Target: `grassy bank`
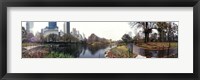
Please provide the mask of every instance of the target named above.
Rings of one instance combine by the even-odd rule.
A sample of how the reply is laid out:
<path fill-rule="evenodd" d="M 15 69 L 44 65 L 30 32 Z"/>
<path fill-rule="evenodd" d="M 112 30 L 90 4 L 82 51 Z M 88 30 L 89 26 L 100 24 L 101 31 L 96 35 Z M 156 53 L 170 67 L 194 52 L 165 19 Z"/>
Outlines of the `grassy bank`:
<path fill-rule="evenodd" d="M 41 46 L 33 48 L 34 49 L 27 50 L 23 50 L 22 53 L 22 57 L 25 58 L 73 58 L 73 56 L 69 54 L 66 54 L 61 52 L 51 51 L 51 47 L 50 49 L 49 45 L 46 44 L 46 45 Z M 32 46 L 36 44 L 34 44 L 26 44 L 26 46 Z"/>
<path fill-rule="evenodd" d="M 69 54 L 62 53 L 56 52 L 52 52 L 48 54 L 44 57 L 47 58 L 73 58 L 73 56 Z"/>
<path fill-rule="evenodd" d="M 49 53 L 49 48 L 48 48 L 44 46 L 39 46 L 41 47 L 37 47 L 29 50 L 22 50 L 22 57 L 25 58 L 41 58 Z"/>
<path fill-rule="evenodd" d="M 107 57 L 112 58 L 135 58 L 137 55 L 131 52 L 129 52 L 128 48 L 124 45 L 120 45 L 122 46 L 118 46 L 114 48 L 110 49 L 111 50 L 107 52 Z"/>
<path fill-rule="evenodd" d="M 149 43 L 144 43 L 136 44 L 137 46 L 143 48 L 143 49 L 152 50 L 164 50 L 170 48 L 170 49 L 177 48 L 178 48 L 178 42 L 169 42 L 171 43 L 167 42 L 147 42 Z"/>
<path fill-rule="evenodd" d="M 39 43 L 22 43 L 22 47 L 32 46 L 41 45 Z"/>

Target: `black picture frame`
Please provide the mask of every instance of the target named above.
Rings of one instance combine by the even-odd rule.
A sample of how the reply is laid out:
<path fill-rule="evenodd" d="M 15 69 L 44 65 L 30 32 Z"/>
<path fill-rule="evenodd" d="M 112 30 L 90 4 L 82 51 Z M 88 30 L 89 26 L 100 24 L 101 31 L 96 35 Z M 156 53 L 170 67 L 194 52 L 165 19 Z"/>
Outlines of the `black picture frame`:
<path fill-rule="evenodd" d="M 200 64 L 199 59 L 200 57 L 198 48 L 199 48 L 199 38 L 200 32 L 197 30 L 200 30 L 200 15 L 199 17 L 200 11 L 200 4 L 199 0 L 0 0 L 0 14 L 1 12 L 0 19 L 0 79 L 5 80 L 36 80 L 34 79 L 43 80 L 67 80 L 65 79 L 72 80 L 79 80 L 86 79 L 90 80 L 97 79 L 95 80 L 105 79 L 109 80 L 107 79 L 126 80 L 199 80 L 199 66 Z M 193 60 L 193 73 L 45 73 L 27 73 L 29 74 L 23 73 L 7 73 L 7 22 L 7 7 L 193 7 L 193 39 L 193 55 L 194 53 Z"/>

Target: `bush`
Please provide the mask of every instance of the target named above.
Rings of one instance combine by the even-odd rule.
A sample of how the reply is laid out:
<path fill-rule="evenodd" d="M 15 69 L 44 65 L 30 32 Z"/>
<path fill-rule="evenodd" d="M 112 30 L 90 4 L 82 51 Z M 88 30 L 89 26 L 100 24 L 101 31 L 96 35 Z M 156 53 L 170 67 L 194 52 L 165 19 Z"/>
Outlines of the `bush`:
<path fill-rule="evenodd" d="M 65 53 L 67 54 L 63 53 L 56 52 L 52 52 L 50 53 L 45 57 L 50 58 L 73 58 L 73 56 L 69 54 Z"/>

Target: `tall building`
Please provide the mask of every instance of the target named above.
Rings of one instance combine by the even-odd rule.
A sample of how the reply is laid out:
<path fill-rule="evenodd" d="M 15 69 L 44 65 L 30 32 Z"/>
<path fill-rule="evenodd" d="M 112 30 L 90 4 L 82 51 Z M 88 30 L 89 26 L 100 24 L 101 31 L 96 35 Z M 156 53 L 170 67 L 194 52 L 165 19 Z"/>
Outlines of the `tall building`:
<path fill-rule="evenodd" d="M 69 34 L 70 32 L 70 22 L 64 22 L 64 33 L 65 33 Z"/>
<path fill-rule="evenodd" d="M 54 34 L 59 35 L 58 26 L 57 28 L 57 23 L 55 22 L 49 22 L 47 27 L 41 30 L 43 31 L 40 33 L 43 33 L 44 37 L 48 36 L 50 34 Z"/>
<path fill-rule="evenodd" d="M 29 33 L 33 33 L 33 30 L 32 29 L 34 24 L 32 23 L 34 22 L 26 22 L 26 31 Z"/>
<path fill-rule="evenodd" d="M 78 34 L 76 28 L 73 28 L 71 34 L 75 36 L 79 35 Z"/>
<path fill-rule="evenodd" d="M 45 33 L 44 32 L 44 29 L 41 29 L 41 34 Z"/>
<path fill-rule="evenodd" d="M 75 29 L 77 28 L 73 28 L 71 34 L 71 35 L 80 40 L 81 40 L 85 39 L 83 37 L 78 30 Z"/>
<path fill-rule="evenodd" d="M 50 29 L 54 29 L 57 28 L 57 22 L 50 22 L 47 24 L 49 24 L 48 28 Z"/>

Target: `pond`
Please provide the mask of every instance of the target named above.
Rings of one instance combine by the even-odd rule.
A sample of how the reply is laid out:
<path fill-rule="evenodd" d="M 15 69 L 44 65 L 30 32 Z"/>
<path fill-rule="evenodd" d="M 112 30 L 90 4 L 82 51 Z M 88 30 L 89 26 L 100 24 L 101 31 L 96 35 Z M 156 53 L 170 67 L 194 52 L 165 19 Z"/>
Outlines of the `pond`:
<path fill-rule="evenodd" d="M 93 46 L 85 44 L 67 44 L 63 45 L 53 45 L 50 49 L 50 51 L 58 52 L 60 53 L 69 54 L 73 56 L 75 58 L 105 58 L 105 52 L 113 47 L 114 46 L 105 45 Z"/>
<path fill-rule="evenodd" d="M 22 53 L 29 56 L 23 56 L 25 57 L 44 57 L 45 53 L 62 54 L 60 53 L 70 55 L 70 57 L 72 56 L 74 58 L 105 58 L 105 52 L 112 48 L 116 47 L 116 44 L 112 45 L 99 45 L 93 46 L 95 45 L 81 44 L 46 44 L 47 47 L 45 49 L 45 46 L 43 45 L 37 47 L 29 50 L 23 50 L 26 51 Z M 137 46 L 133 44 L 130 44 L 126 46 L 130 48 L 131 48 L 133 53 L 136 54 L 149 58 L 177 58 L 178 56 L 178 50 L 177 48 L 166 50 L 147 50 Z M 66 57 L 67 59 L 67 56 Z"/>
<path fill-rule="evenodd" d="M 178 49 L 177 48 L 164 50 L 149 50 L 141 48 L 133 44 L 133 53 L 134 53 L 144 56 L 148 58 L 170 58 L 168 57 L 173 58 L 177 58 L 178 56 Z"/>

